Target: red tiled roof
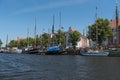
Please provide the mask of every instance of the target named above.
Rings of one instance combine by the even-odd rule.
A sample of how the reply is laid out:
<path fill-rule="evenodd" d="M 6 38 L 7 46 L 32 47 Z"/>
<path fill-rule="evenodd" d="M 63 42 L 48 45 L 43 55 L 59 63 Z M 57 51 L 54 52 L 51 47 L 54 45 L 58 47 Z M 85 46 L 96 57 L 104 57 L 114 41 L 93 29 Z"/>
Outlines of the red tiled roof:
<path fill-rule="evenodd" d="M 111 20 L 110 24 L 108 25 L 112 28 L 116 28 L 116 20 Z M 118 25 L 120 25 L 120 18 L 118 21 Z"/>
<path fill-rule="evenodd" d="M 22 41 L 24 39 L 22 38 L 18 38 L 17 41 Z"/>
<path fill-rule="evenodd" d="M 70 26 L 70 30 L 73 32 L 77 31 L 75 28 L 71 27 Z M 81 33 L 80 31 L 80 35 L 83 35 Z M 79 32 L 79 31 L 78 30 L 78 32 Z"/>
<path fill-rule="evenodd" d="M 76 31 L 76 29 L 72 27 L 70 27 L 70 28 L 72 32 Z"/>

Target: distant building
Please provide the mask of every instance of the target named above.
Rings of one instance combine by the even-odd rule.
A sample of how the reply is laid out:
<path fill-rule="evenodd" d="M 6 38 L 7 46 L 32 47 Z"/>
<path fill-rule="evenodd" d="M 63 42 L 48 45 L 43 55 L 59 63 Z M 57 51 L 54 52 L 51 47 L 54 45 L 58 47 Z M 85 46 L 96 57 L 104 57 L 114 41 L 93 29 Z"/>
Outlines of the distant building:
<path fill-rule="evenodd" d="M 89 42 L 88 38 L 87 38 L 81 34 L 81 40 L 77 42 L 76 48 L 84 48 L 89 47 Z M 66 34 L 66 48 L 72 47 L 72 43 L 70 43 L 68 42 L 69 38 L 69 33 L 76 31 L 77 30 L 72 27 L 69 27 L 69 29 L 67 33 Z"/>
<path fill-rule="evenodd" d="M 108 47 L 111 48 L 115 48 L 116 46 L 116 20 L 111 20 L 109 25 L 111 28 L 114 34 L 114 36 L 108 39 Z M 118 21 L 118 26 L 120 26 L 120 18 Z M 120 38 L 120 33 L 119 35 L 119 40 Z M 120 44 L 120 39 L 119 41 L 119 46 Z M 118 36 L 117 37 L 118 39 Z"/>
<path fill-rule="evenodd" d="M 19 42 L 23 40 L 23 38 L 19 37 L 17 39 L 18 43 Z"/>

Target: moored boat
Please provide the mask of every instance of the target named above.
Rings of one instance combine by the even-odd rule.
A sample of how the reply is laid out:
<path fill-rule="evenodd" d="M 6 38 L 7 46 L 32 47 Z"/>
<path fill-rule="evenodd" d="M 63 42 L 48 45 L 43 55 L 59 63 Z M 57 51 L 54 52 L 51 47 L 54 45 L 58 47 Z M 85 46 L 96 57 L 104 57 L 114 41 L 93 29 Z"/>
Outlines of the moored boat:
<path fill-rule="evenodd" d="M 26 47 L 22 49 L 22 53 L 29 54 L 34 54 L 39 53 L 39 49 L 38 48 Z"/>
<path fill-rule="evenodd" d="M 109 52 L 103 51 L 89 51 L 81 53 L 82 56 L 108 56 L 109 54 Z"/>
<path fill-rule="evenodd" d="M 64 53 L 66 51 L 61 50 L 61 48 L 57 46 L 50 46 L 52 47 L 48 47 L 47 52 L 44 54 L 49 55 L 60 55 Z"/>

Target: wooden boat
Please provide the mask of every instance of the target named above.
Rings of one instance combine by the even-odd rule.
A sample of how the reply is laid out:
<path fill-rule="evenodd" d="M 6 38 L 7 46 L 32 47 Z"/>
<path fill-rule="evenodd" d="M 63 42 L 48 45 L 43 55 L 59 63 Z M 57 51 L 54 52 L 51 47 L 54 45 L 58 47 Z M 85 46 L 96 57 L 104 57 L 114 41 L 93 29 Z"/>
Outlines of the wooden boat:
<path fill-rule="evenodd" d="M 23 47 L 22 53 L 29 54 L 34 54 L 39 53 L 39 49 L 37 48 L 29 48 L 25 47 L 24 49 Z"/>

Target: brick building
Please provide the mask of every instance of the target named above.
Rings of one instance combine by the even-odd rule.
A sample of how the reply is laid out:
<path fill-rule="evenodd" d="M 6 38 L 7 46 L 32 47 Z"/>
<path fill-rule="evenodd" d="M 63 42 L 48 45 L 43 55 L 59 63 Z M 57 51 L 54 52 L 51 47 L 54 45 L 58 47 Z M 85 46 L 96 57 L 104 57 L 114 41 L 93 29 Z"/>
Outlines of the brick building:
<path fill-rule="evenodd" d="M 111 20 L 109 25 L 111 28 L 114 34 L 114 36 L 108 39 L 108 47 L 111 48 L 115 48 L 116 47 L 116 20 Z M 120 33 L 117 33 L 119 36 L 117 36 L 117 40 L 119 40 L 118 42 L 120 47 L 120 44 Z M 120 25 L 120 18 L 118 21 L 118 28 Z M 119 39 L 118 39 L 118 38 L 119 38 Z"/>

